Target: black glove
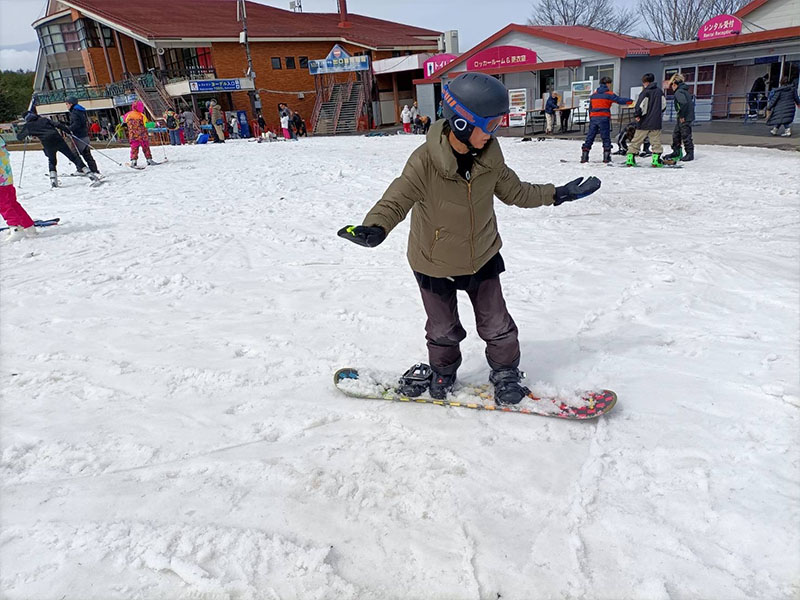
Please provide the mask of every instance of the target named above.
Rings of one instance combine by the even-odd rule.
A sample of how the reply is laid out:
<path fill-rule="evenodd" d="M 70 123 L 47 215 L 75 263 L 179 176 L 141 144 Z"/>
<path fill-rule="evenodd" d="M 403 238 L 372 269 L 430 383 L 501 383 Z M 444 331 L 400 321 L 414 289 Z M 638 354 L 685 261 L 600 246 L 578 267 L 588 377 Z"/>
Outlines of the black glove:
<path fill-rule="evenodd" d="M 601 181 L 597 178 L 592 176 L 582 181 L 580 177 L 566 184 L 555 189 L 554 203 L 557 206 L 565 202 L 585 197 L 597 191 L 601 186 Z"/>
<path fill-rule="evenodd" d="M 382 226 L 346 226 L 338 231 L 339 236 L 359 245 L 371 248 L 377 246 L 383 242 L 386 237 L 386 232 Z"/>

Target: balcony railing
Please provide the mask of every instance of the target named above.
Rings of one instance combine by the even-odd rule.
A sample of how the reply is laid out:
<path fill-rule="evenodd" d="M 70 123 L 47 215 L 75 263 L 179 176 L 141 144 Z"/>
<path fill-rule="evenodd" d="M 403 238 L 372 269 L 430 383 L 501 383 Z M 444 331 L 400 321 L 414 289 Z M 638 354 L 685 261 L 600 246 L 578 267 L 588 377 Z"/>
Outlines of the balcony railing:
<path fill-rule="evenodd" d="M 36 100 L 36 104 L 46 104 L 61 103 L 65 102 L 67 97 L 73 96 L 80 100 L 89 100 L 109 97 L 107 91 L 106 86 L 79 86 L 81 87 L 59 90 L 36 92 L 34 95 Z"/>

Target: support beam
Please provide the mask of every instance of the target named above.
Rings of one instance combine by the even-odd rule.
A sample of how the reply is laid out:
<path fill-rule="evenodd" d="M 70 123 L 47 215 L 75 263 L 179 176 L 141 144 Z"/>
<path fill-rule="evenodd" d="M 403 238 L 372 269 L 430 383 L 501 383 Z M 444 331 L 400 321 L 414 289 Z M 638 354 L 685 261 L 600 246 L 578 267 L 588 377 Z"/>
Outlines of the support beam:
<path fill-rule="evenodd" d="M 399 95 L 396 72 L 392 72 L 392 88 L 393 94 L 394 116 L 394 121 L 396 124 L 400 122 Z"/>
<path fill-rule="evenodd" d="M 134 45 L 139 68 L 139 73 L 144 73 L 145 70 L 144 65 L 142 58 L 138 40 L 134 39 Z"/>
<path fill-rule="evenodd" d="M 112 82 L 116 81 L 113 71 L 107 46 L 102 26 L 98 24 L 97 25 L 99 32 L 99 36 L 101 43 L 106 64 L 109 76 L 109 81 Z"/>
<path fill-rule="evenodd" d="M 119 34 L 115 29 L 114 34 L 116 43 L 118 48 L 118 51 L 123 72 L 125 74 L 129 73 L 127 66 L 123 48 Z"/>

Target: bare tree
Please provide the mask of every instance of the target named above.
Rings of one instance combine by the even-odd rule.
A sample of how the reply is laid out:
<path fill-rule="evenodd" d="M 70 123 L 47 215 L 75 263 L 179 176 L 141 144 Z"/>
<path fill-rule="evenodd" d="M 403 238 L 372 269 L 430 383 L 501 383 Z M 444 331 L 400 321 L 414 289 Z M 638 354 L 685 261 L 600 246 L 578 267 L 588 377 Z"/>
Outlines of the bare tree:
<path fill-rule="evenodd" d="M 691 40 L 695 38 L 699 29 L 708 19 L 721 14 L 731 14 L 746 4 L 749 0 L 662 0 L 658 2 L 653 2 L 649 0 L 639 0 L 637 10 L 646 30 L 645 35 L 654 39 L 664 41 Z"/>
<path fill-rule="evenodd" d="M 581 25 L 625 34 L 630 32 L 637 23 L 638 17 L 635 11 L 617 7 L 612 0 L 539 0 L 533 6 L 533 13 L 527 22 L 532 25 Z"/>

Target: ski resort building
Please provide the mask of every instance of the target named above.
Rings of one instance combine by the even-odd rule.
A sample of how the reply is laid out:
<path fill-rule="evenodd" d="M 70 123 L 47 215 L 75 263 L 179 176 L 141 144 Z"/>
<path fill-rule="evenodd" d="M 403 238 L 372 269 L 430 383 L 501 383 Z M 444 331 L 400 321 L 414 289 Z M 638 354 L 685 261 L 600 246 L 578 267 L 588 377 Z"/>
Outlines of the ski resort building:
<path fill-rule="evenodd" d="M 113 120 L 139 96 L 152 116 L 161 116 L 168 106 L 191 107 L 198 116 L 203 114 L 206 101 L 214 97 L 227 112 L 238 114 L 251 124 L 260 111 L 269 125 L 278 126 L 277 104 L 284 101 L 305 118 L 310 129 L 324 119 L 329 132 L 354 130 L 359 125 L 368 125 L 378 92 L 372 70 L 373 61 L 422 53 L 427 57 L 437 51 L 440 32 L 348 13 L 345 0 L 340 0 L 338 13 L 306 13 L 283 10 L 251 2 L 231 0 L 141 0 L 123 3 L 116 0 L 50 0 L 45 16 L 32 24 L 41 40 L 35 80 L 35 103 L 40 114 L 63 113 L 65 97 L 76 96 L 87 110 Z"/>

